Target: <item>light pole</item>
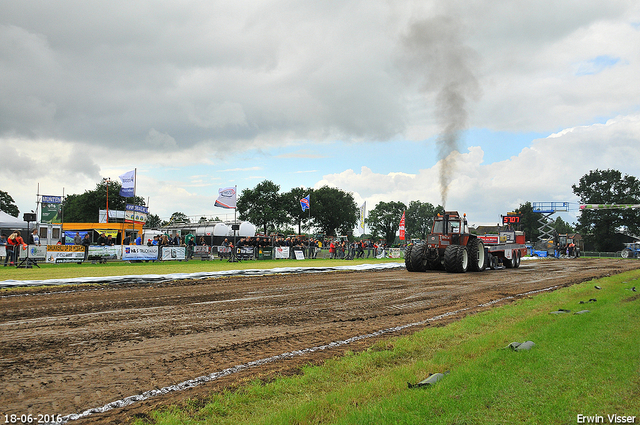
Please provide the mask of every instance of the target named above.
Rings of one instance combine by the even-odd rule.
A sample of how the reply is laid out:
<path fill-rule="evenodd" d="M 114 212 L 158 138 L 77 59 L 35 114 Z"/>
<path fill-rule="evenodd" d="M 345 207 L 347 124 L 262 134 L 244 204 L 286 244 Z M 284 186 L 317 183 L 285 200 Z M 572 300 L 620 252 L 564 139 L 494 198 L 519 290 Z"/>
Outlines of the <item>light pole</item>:
<path fill-rule="evenodd" d="M 110 179 L 108 176 L 107 178 L 103 178 L 103 181 L 106 185 L 106 223 L 110 222 L 109 221 L 109 208 L 108 204 L 109 192 L 109 187 Z"/>

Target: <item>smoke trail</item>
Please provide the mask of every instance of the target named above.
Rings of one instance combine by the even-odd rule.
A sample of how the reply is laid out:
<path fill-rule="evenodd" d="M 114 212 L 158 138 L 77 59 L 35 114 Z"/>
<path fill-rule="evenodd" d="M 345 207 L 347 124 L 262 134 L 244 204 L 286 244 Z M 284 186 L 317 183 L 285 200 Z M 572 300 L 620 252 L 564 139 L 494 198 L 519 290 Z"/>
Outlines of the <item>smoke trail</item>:
<path fill-rule="evenodd" d="M 467 127 L 468 115 L 467 109 L 469 101 L 479 98 L 479 85 L 472 71 L 473 63 L 477 56 L 473 50 L 464 45 L 462 38 L 461 24 L 458 20 L 448 17 L 435 17 L 412 24 L 403 41 L 407 58 L 408 71 L 415 77 L 424 80 L 423 90 L 427 93 L 436 93 L 436 117 L 439 128 L 439 135 L 437 139 L 438 155 L 440 162 L 439 182 L 442 206 L 446 205 L 449 186 L 455 175 L 458 147 L 461 134 Z"/>

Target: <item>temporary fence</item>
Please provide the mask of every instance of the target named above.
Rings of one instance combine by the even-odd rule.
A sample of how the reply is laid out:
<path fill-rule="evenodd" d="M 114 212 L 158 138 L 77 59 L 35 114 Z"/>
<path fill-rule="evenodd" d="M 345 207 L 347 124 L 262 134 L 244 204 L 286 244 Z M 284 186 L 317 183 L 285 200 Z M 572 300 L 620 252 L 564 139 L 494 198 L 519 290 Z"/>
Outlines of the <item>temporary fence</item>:
<path fill-rule="evenodd" d="M 191 247 L 179 246 L 137 245 L 119 245 L 109 246 L 93 245 L 86 247 L 79 245 L 51 245 L 41 246 L 31 245 L 26 249 L 20 251 L 20 259 L 28 257 L 37 262 L 56 263 L 82 262 L 87 261 L 95 262 L 118 261 L 138 262 L 143 261 L 181 261 L 194 259 L 209 260 L 227 260 L 232 258 L 232 248 L 227 246 L 216 246 L 200 245 Z M 235 248 L 235 258 L 243 261 L 281 259 L 322 259 L 393 258 L 400 259 L 404 258 L 404 250 L 400 248 L 372 249 L 359 253 L 352 250 L 338 251 L 333 255 L 329 252 L 329 248 L 277 246 L 261 247 L 244 246 Z M 6 250 L 4 246 L 0 246 L 0 258 L 6 256 Z"/>

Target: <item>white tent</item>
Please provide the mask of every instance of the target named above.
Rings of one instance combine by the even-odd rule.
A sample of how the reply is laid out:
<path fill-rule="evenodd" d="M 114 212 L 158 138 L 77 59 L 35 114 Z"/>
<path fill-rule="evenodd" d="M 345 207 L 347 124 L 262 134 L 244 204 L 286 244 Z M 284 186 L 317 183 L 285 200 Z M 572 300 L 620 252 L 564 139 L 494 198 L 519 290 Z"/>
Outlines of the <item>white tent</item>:
<path fill-rule="evenodd" d="M 27 222 L 20 219 L 12 216 L 8 214 L 3 211 L 0 211 L 0 228 L 5 229 L 27 229 Z"/>

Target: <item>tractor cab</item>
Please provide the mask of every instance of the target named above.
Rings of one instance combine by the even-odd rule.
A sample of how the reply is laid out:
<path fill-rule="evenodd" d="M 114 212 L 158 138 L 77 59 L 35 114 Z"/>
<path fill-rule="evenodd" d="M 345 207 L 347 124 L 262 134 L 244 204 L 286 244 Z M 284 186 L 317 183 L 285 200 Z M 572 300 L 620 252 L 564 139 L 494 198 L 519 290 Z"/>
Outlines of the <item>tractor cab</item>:
<path fill-rule="evenodd" d="M 432 234 L 440 234 L 444 235 L 453 234 L 460 234 L 465 232 L 466 228 L 466 213 L 462 218 L 457 211 L 447 211 L 443 215 L 439 214 L 435 219 L 432 228 Z"/>

